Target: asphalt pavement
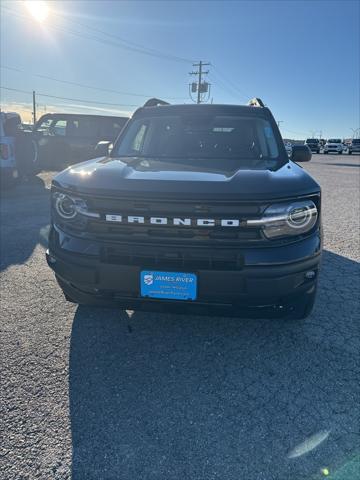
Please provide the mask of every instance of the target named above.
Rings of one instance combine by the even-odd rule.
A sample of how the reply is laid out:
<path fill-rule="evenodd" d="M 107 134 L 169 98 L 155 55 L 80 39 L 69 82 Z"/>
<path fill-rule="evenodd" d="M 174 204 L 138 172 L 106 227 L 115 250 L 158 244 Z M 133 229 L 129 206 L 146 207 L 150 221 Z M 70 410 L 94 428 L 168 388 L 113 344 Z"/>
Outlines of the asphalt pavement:
<path fill-rule="evenodd" d="M 311 162 L 303 165 L 322 185 L 325 246 L 318 299 L 312 315 L 304 322 L 173 315 L 80 307 L 65 301 L 44 258 L 49 221 L 49 172 L 1 197 L 1 333 L 1 399 L 0 478 L 6 480 L 32 479 L 115 480 L 296 480 L 309 479 L 360 480 L 359 402 L 360 398 L 359 281 L 360 247 L 359 243 L 360 181 L 359 155 L 314 155 Z"/>

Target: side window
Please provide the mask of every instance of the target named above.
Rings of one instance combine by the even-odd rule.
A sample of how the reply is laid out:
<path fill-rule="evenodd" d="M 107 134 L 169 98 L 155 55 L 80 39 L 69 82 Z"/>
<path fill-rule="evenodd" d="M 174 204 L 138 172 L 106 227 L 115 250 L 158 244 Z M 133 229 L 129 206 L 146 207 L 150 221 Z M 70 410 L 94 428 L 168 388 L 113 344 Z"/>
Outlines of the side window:
<path fill-rule="evenodd" d="M 55 120 L 53 124 L 51 125 L 50 132 L 51 135 L 60 136 L 64 136 L 66 135 L 66 131 L 67 121 L 63 119 L 57 119 L 59 120 Z"/>
<path fill-rule="evenodd" d="M 120 124 L 120 122 L 111 122 L 110 131 L 113 138 L 115 139 L 118 135 L 122 129 L 124 125 L 124 123 Z"/>
<path fill-rule="evenodd" d="M 74 137 L 78 136 L 79 125 L 79 121 L 78 120 L 68 119 L 67 122 L 66 131 L 66 135 L 70 137 Z"/>
<path fill-rule="evenodd" d="M 101 121 L 100 137 L 105 140 L 113 141 L 115 140 L 122 129 L 126 122 L 125 121 L 117 120 L 112 120 L 111 118 L 107 118 Z"/>
<path fill-rule="evenodd" d="M 142 147 L 144 142 L 145 136 L 147 129 L 147 125 L 143 124 L 142 124 L 139 129 L 135 136 L 133 141 L 131 147 L 132 150 L 138 153 L 142 150 Z"/>
<path fill-rule="evenodd" d="M 4 128 L 4 132 L 6 136 L 16 136 L 17 133 L 21 126 L 20 120 L 18 116 L 11 116 L 5 120 L 3 128 Z"/>
<path fill-rule="evenodd" d="M 99 134 L 100 128 L 100 121 L 95 118 L 90 118 L 82 117 L 84 118 L 79 118 L 79 136 L 81 136 L 89 138 L 97 138 Z"/>
<path fill-rule="evenodd" d="M 119 156 L 124 155 L 129 156 L 133 155 L 135 156 L 141 153 L 144 149 L 144 144 L 149 136 L 148 132 L 149 126 L 148 121 L 140 120 L 131 121 L 126 133 L 122 139 L 119 145 L 117 153 Z"/>
<path fill-rule="evenodd" d="M 93 139 L 97 138 L 99 130 L 99 124 L 97 120 L 92 118 L 83 117 L 79 117 L 76 119 L 69 119 L 67 123 L 67 127 L 66 134 L 71 137 L 81 137 L 86 138 Z"/>
<path fill-rule="evenodd" d="M 49 129 L 53 121 L 54 120 L 50 117 L 43 120 L 37 128 L 37 131 L 42 133 L 44 135 L 49 135 L 50 133 Z"/>
<path fill-rule="evenodd" d="M 263 156 L 273 158 L 277 158 L 279 154 L 277 143 L 274 134 L 273 130 L 269 122 L 265 120 L 259 120 L 257 123 L 257 134 L 259 142 L 261 152 Z"/>

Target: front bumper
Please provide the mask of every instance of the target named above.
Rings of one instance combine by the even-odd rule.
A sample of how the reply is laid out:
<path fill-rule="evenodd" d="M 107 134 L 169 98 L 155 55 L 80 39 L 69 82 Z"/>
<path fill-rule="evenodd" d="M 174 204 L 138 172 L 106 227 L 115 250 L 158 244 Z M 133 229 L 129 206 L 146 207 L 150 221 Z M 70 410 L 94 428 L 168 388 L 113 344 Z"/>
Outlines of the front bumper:
<path fill-rule="evenodd" d="M 337 148 L 325 148 L 324 151 L 324 153 L 342 153 L 343 151 L 343 149 Z"/>
<path fill-rule="evenodd" d="M 205 269 L 192 269 L 187 267 L 184 271 L 197 274 L 198 283 L 198 295 L 196 300 L 189 302 L 169 300 L 145 299 L 140 296 L 140 271 L 150 269 L 148 265 L 115 264 L 102 261 L 101 255 L 97 255 L 95 243 L 82 239 L 71 239 L 56 227 L 52 227 L 50 234 L 49 249 L 46 254 L 48 264 L 55 273 L 62 288 L 67 295 L 79 303 L 103 304 L 119 304 L 127 308 L 148 308 L 167 305 L 202 307 L 230 307 L 235 309 L 283 305 L 299 294 L 313 290 L 317 280 L 321 256 L 321 239 L 320 230 L 303 240 L 289 245 L 273 247 L 256 247 L 239 249 L 243 259 L 243 266 L 237 270 Z M 161 264 L 156 268 L 151 267 L 152 270 L 169 271 L 181 271 L 179 268 L 168 268 Z M 314 272 L 311 279 L 308 272 Z"/>

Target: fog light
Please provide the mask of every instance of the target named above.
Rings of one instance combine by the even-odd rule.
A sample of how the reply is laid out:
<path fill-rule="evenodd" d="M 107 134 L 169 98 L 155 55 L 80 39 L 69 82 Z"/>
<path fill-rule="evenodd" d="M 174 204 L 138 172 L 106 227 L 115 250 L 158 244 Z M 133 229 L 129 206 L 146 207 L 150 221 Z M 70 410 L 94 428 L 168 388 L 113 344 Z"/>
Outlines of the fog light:
<path fill-rule="evenodd" d="M 316 274 L 316 272 L 314 271 L 308 271 L 307 273 L 306 271 L 305 278 L 307 279 L 311 279 L 315 278 Z"/>

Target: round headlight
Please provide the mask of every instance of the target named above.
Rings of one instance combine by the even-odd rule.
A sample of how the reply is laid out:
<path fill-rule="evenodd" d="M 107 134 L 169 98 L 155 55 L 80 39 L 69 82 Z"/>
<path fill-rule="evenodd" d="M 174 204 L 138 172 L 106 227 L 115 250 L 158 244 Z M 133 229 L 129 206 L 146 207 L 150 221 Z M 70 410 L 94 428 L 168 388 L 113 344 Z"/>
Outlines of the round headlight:
<path fill-rule="evenodd" d="M 304 228 L 310 223 L 312 219 L 313 211 L 310 205 L 306 205 L 299 207 L 291 208 L 288 214 L 287 223 L 293 228 Z"/>
<path fill-rule="evenodd" d="M 267 208 L 264 213 L 262 218 L 256 219 L 251 219 L 247 221 L 247 226 L 259 227 L 261 228 L 265 236 L 270 239 L 275 238 L 300 235 L 310 231 L 316 224 L 318 217 L 318 211 L 314 201 L 310 200 L 296 201 L 289 204 L 274 204 Z"/>
<path fill-rule="evenodd" d="M 77 213 L 76 205 L 74 199 L 73 200 L 70 196 L 61 193 L 57 195 L 55 202 L 55 208 L 57 212 L 62 218 L 67 219 L 71 219 L 75 217 Z"/>

